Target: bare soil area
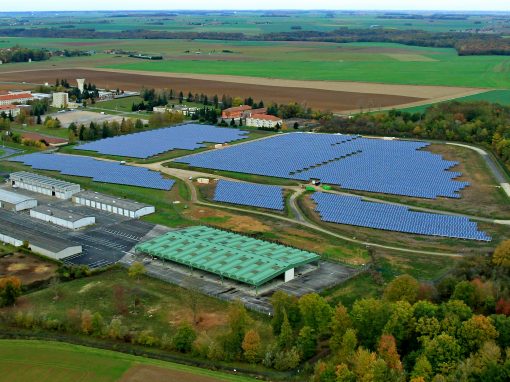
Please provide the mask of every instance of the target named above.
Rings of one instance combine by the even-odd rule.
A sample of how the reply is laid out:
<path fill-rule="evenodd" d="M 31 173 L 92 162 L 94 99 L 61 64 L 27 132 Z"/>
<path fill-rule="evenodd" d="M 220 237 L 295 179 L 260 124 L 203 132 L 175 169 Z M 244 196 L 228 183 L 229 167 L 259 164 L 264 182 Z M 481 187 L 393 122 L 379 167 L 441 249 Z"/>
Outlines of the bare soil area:
<path fill-rule="evenodd" d="M 19 278 L 23 285 L 29 285 L 35 282 L 46 280 L 53 277 L 58 267 L 53 263 L 47 262 L 37 257 L 18 253 L 13 254 L 0 257 L 0 277 L 11 276 L 15 276 Z"/>
<path fill-rule="evenodd" d="M 207 376 L 199 375 L 186 372 L 163 368 L 155 366 L 145 365 L 137 365 L 130 368 L 122 377 L 119 382 L 141 382 L 154 381 L 177 382 L 220 382 L 223 380 Z"/>
<path fill-rule="evenodd" d="M 298 102 L 319 110 L 329 110 L 335 112 L 344 112 L 349 110 L 370 109 L 374 110 L 382 108 L 427 101 L 431 98 L 447 95 L 448 97 L 464 95 L 469 90 L 464 88 L 432 87 L 321 81 L 301 81 L 232 76 L 184 74 L 135 71 L 127 71 L 100 69 L 52 69 L 42 70 L 7 72 L 0 73 L 0 81 L 39 83 L 54 83 L 56 78 L 67 78 L 71 83 L 74 78 L 84 78 L 100 87 L 109 88 L 121 88 L 125 90 L 138 90 L 143 87 L 149 88 L 182 90 L 183 92 L 202 93 L 212 96 L 226 94 L 233 96 L 250 97 L 268 103 L 272 102 L 281 103 Z"/>

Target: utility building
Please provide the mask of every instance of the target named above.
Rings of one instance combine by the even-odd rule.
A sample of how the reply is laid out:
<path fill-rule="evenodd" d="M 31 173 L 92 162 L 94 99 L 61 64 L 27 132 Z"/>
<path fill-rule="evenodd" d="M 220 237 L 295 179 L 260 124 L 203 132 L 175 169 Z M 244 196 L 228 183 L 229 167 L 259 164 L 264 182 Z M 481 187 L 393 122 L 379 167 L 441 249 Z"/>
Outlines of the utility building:
<path fill-rule="evenodd" d="M 34 218 L 48 222 L 66 228 L 76 230 L 90 225 L 95 224 L 95 217 L 81 214 L 52 206 L 40 206 L 30 210 L 30 216 Z"/>
<path fill-rule="evenodd" d="M 0 207 L 8 210 L 17 212 L 28 209 L 35 208 L 37 205 L 37 200 L 33 198 L 2 189 L 0 189 Z"/>
<path fill-rule="evenodd" d="M 73 196 L 73 202 L 80 205 L 84 205 L 93 208 L 131 218 L 138 218 L 155 212 L 155 207 L 153 206 L 126 199 L 118 198 L 96 192 L 88 191 L 83 191 Z"/>
<path fill-rule="evenodd" d="M 9 180 L 12 186 L 28 190 L 34 192 L 66 200 L 70 198 L 81 190 L 80 185 L 48 177 L 33 173 L 23 171 L 10 174 Z"/>

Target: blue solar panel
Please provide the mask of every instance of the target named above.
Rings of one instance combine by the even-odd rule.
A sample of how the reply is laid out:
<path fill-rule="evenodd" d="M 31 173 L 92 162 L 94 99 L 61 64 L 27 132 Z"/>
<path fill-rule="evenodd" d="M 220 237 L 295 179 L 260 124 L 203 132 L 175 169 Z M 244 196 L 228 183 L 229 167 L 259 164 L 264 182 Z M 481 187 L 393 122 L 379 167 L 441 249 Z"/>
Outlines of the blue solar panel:
<path fill-rule="evenodd" d="M 108 138 L 83 144 L 76 147 L 77 150 L 82 150 L 95 151 L 102 154 L 140 158 L 146 158 L 176 149 L 181 149 L 192 150 L 205 147 L 205 142 L 214 143 L 226 143 L 246 138 L 247 132 L 232 128 L 223 128 L 209 125 L 189 124 L 181 125 L 136 133 Z"/>
<path fill-rule="evenodd" d="M 340 134 L 289 133 L 214 151 L 195 154 L 173 160 L 191 166 L 307 181 L 311 179 L 319 179 L 324 183 L 336 185 L 348 189 L 426 198 L 448 197 L 460 198 L 459 192 L 470 183 L 454 180 L 462 174 L 448 170 L 458 163 L 444 160 L 441 156 L 422 149 L 429 143 L 408 141 L 372 139 Z"/>
<path fill-rule="evenodd" d="M 491 237 L 484 232 L 478 230 L 477 224 L 465 217 L 419 212 L 411 211 L 407 207 L 395 205 L 363 201 L 361 197 L 348 196 L 326 193 L 314 193 L 311 198 L 317 203 L 316 210 L 320 215 L 321 220 L 328 222 L 401 232 L 425 235 L 484 241 L 490 241 Z"/>
<path fill-rule="evenodd" d="M 236 182 L 223 180 L 219 180 L 216 187 L 214 198 L 215 201 L 241 205 L 259 207 L 276 210 L 284 210 L 284 205 L 283 190 L 281 187 L 240 182 Z"/>
<path fill-rule="evenodd" d="M 108 183 L 136 186 L 155 189 L 170 190 L 175 182 L 172 180 L 164 179 L 159 172 L 152 171 L 144 168 L 122 165 L 116 162 L 103 161 L 87 157 L 56 154 L 52 154 L 34 153 L 15 157 L 8 160 L 15 162 L 21 162 L 36 169 L 58 171 L 63 174 L 92 178 L 94 181 Z"/>

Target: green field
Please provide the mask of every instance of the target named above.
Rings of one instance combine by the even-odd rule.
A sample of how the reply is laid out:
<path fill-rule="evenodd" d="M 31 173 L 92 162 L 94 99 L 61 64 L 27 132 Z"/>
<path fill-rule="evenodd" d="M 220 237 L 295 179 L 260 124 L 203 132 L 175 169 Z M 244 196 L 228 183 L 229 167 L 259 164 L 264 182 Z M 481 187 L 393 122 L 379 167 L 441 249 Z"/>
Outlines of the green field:
<path fill-rule="evenodd" d="M 29 340 L 0 340 L 0 381 L 17 382 L 47 381 L 58 382 L 78 381 L 112 382 L 117 381 L 130 369 L 135 366 L 140 365 L 155 367 L 163 375 L 172 380 L 172 376 L 181 378 L 187 375 L 191 380 L 204 381 L 222 381 L 243 382 L 254 381 L 254 379 L 226 374 L 168 362 L 158 361 L 116 352 L 57 342 Z"/>
<path fill-rule="evenodd" d="M 454 99 L 457 101 L 465 102 L 474 101 L 484 101 L 494 103 L 498 103 L 502 105 L 509 106 L 510 104 L 510 90 L 493 90 L 487 92 L 465 97 Z M 434 104 L 425 105 L 414 107 L 401 109 L 401 111 L 412 113 L 421 113 Z"/>
<path fill-rule="evenodd" d="M 123 69 L 208 74 L 244 75 L 292 79 L 363 81 L 402 84 L 464 86 L 485 87 L 510 87 L 510 58 L 499 56 L 481 56 L 459 57 L 453 49 L 411 47 L 397 44 L 384 43 L 320 44 L 300 43 L 259 43 L 243 46 L 238 41 L 232 49 L 239 50 L 238 56 L 246 60 L 219 61 L 203 60 L 199 58 L 192 60 L 171 59 L 158 62 L 135 62 L 127 64 L 107 65 L 107 67 Z M 204 52 L 217 49 L 214 43 L 205 41 L 197 48 Z M 224 41 L 223 46 L 228 48 L 231 44 Z"/>
<path fill-rule="evenodd" d="M 28 47 L 47 47 L 51 49 L 92 49 L 99 53 L 89 57 L 55 58 L 45 62 L 2 65 L 1 70 L 25 70 L 37 67 L 47 69 L 58 67 L 101 67 L 133 70 L 265 77 L 302 80 L 322 80 L 376 82 L 392 84 L 403 84 L 503 88 L 510 88 L 510 56 L 458 56 L 454 49 L 443 48 L 416 47 L 390 43 L 350 43 L 346 44 L 298 42 L 227 41 L 205 40 L 106 40 L 27 38 L 3 38 L 0 45 L 5 47 L 17 44 Z M 121 49 L 156 53 L 165 56 L 163 61 L 145 61 L 101 53 L 109 49 Z"/>

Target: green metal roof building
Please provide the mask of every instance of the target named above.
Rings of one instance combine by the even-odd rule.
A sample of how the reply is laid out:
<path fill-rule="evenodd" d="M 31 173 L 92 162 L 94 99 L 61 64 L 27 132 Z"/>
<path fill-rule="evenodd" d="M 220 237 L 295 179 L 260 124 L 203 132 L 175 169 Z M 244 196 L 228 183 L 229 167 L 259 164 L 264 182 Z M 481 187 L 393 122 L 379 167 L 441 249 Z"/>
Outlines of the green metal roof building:
<path fill-rule="evenodd" d="M 188 228 L 170 232 L 140 244 L 135 247 L 136 252 L 148 254 L 152 256 L 216 274 L 223 278 L 228 278 L 257 287 L 283 274 L 286 282 L 294 278 L 294 268 L 319 260 L 319 255 L 282 245 L 267 242 L 204 226 L 196 226 Z"/>

